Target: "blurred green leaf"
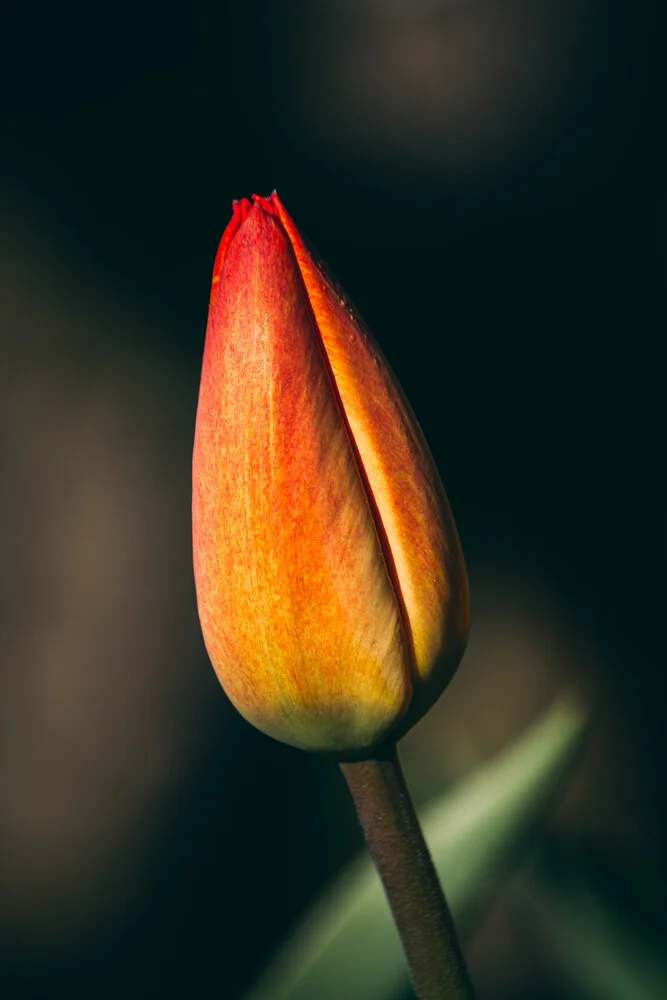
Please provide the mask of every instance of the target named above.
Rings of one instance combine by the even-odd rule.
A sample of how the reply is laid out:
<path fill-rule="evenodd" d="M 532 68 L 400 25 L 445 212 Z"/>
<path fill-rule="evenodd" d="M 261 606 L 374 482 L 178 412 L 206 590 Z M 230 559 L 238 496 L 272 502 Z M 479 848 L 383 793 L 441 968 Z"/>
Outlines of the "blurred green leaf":
<path fill-rule="evenodd" d="M 478 769 L 421 813 L 424 831 L 456 921 L 466 920 L 481 897 L 495 882 L 500 868 L 520 841 L 529 823 L 552 793 L 554 785 L 578 745 L 588 717 L 578 701 L 568 695 L 554 704 L 547 713 L 496 758 Z M 366 1000 L 386 1000 L 407 987 L 408 973 L 400 943 L 378 878 L 367 855 L 354 861 L 311 909 L 281 949 L 250 996 L 250 1000 L 337 1000 L 343 997 L 362 997 Z"/>

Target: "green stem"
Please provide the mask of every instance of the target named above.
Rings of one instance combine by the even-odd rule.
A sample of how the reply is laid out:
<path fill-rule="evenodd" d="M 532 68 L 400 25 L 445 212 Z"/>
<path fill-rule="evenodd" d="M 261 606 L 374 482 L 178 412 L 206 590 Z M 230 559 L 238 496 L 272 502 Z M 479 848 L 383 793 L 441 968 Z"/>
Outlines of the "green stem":
<path fill-rule="evenodd" d="M 389 757 L 340 765 L 351 792 L 368 845 L 385 890 L 403 945 L 418 1000 L 474 1000 L 474 993 L 447 904 L 403 776 L 396 749 Z"/>

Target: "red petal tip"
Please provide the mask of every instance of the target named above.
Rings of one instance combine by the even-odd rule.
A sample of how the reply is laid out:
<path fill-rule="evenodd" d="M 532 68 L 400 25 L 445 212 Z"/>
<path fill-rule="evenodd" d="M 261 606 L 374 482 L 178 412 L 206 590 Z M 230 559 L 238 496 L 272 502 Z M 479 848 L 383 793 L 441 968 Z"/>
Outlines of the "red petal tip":
<path fill-rule="evenodd" d="M 230 222 L 230 227 L 235 221 L 234 233 L 241 224 L 245 221 L 253 206 L 251 200 L 245 197 L 237 200 L 234 200 L 232 204 L 233 212 L 232 220 Z"/>
<path fill-rule="evenodd" d="M 255 194 L 252 195 L 252 199 L 254 207 L 259 207 L 268 214 L 277 217 L 278 213 L 274 202 L 277 197 L 275 190 L 267 197 Z"/>

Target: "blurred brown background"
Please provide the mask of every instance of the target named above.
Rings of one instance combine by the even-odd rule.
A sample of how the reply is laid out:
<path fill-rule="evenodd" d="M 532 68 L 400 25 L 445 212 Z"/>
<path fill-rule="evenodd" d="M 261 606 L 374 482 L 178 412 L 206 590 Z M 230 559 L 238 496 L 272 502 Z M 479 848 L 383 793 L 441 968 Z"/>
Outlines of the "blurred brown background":
<path fill-rule="evenodd" d="M 3 998 L 196 996 L 239 997 L 311 895 L 361 843 L 336 767 L 272 743 L 237 718 L 217 685 L 198 631 L 190 562 L 189 461 L 212 262 L 234 198 L 274 189 L 347 289 L 390 359 L 421 421 L 448 490 L 469 563 L 474 615 L 470 652 L 444 701 L 406 741 L 405 760 L 416 795 L 427 796 L 503 746 L 566 684 L 578 681 L 599 706 L 599 723 L 571 786 L 534 836 L 619 903 L 632 925 L 660 929 L 654 890 L 665 876 L 664 602 L 665 518 L 660 340 L 664 334 L 665 190 L 662 21 L 647 0 L 355 0 L 273 4 L 255 0 L 172 11 L 122 3 L 78 11 L 25 9 L 8 25 L 2 84 L 0 457 L 0 994 Z M 539 934 L 549 895 L 519 871 L 466 939 L 481 999 L 579 996 Z"/>

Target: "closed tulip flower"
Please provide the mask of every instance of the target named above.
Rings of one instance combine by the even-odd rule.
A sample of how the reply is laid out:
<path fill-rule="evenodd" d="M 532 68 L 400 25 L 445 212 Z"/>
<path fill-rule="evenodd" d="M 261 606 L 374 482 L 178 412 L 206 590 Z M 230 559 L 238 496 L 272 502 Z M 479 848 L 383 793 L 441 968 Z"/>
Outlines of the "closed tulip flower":
<path fill-rule="evenodd" d="M 447 685 L 464 651 L 470 622 L 467 577 L 457 533 L 441 481 L 417 421 L 380 350 L 342 290 L 310 250 L 276 195 L 236 202 L 215 262 L 197 417 L 193 464 L 194 565 L 200 619 L 207 649 L 222 686 L 240 713 L 259 729 L 281 741 L 348 760 L 363 759 L 388 740 L 393 742 L 424 714 Z"/>

